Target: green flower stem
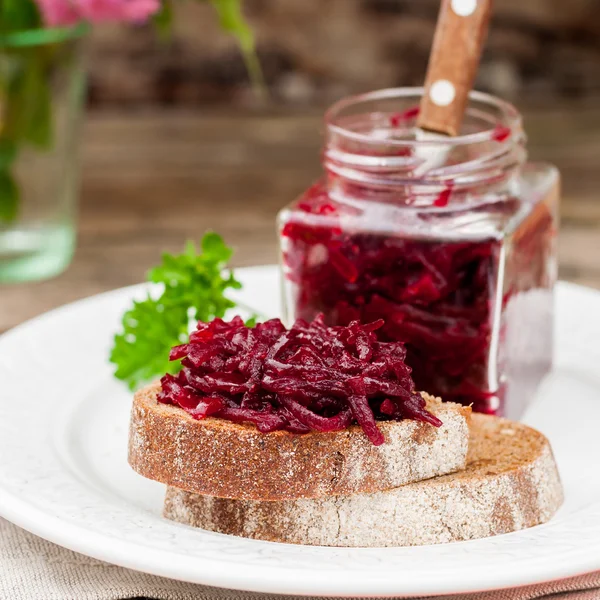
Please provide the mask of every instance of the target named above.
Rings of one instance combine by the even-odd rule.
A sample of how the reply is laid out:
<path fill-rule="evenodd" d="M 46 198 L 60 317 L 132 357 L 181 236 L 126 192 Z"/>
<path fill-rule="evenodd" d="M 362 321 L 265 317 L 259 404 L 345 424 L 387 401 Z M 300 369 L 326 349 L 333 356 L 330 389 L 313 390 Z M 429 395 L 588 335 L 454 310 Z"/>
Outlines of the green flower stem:
<path fill-rule="evenodd" d="M 0 34 L 0 50 L 5 47 L 14 48 L 19 48 L 36 46 L 59 43 L 79 38 L 88 33 L 91 29 L 90 25 L 86 23 L 81 23 L 73 27 L 42 29 L 35 29 L 24 31 L 18 31 L 5 34 Z"/>
<path fill-rule="evenodd" d="M 254 36 L 244 17 L 242 10 L 242 0 L 210 0 L 218 15 L 221 27 L 225 31 L 233 35 L 238 41 L 250 80 L 258 95 L 264 99 L 266 95 L 266 87 L 264 78 L 260 63 L 257 56 Z"/>

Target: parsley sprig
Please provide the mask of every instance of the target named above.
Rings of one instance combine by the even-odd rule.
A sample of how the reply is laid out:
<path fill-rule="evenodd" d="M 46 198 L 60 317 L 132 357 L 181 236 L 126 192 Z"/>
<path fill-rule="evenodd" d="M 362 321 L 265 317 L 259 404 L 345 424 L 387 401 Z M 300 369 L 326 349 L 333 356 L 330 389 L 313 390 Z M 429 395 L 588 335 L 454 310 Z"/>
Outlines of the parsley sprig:
<path fill-rule="evenodd" d="M 241 284 L 226 267 L 232 255 L 232 251 L 216 233 L 209 232 L 202 238 L 200 255 L 193 242 L 188 242 L 182 255 L 163 254 L 161 264 L 148 273 L 148 281 L 162 285 L 162 294 L 155 296 L 150 294 L 143 300 L 134 302 L 132 307 L 122 317 L 122 331 L 115 336 L 110 360 L 116 367 L 115 376 L 127 383 L 132 390 L 153 379 L 168 373 L 176 373 L 181 367 L 179 362 L 169 362 L 169 352 L 172 347 L 187 341 L 191 324 L 197 321 L 209 321 L 216 317 L 223 317 L 226 311 L 236 304 L 225 296 L 227 289 L 241 289 Z"/>

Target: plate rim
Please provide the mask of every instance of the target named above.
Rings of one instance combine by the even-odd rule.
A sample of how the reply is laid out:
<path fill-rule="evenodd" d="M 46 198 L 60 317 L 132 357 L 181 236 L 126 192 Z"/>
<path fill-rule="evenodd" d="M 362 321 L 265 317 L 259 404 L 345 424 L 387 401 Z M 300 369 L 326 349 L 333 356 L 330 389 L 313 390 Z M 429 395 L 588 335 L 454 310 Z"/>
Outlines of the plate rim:
<path fill-rule="evenodd" d="M 544 572 L 543 557 L 534 574 L 522 570 L 496 583 L 490 583 L 487 575 L 472 576 L 468 587 L 455 586 L 449 589 L 447 580 L 440 581 L 430 580 L 424 587 L 420 584 L 402 585 L 400 591 L 389 587 L 397 582 L 381 581 L 379 572 L 370 575 L 362 571 L 360 584 L 351 579 L 342 585 L 330 582 L 332 571 L 313 572 L 319 576 L 304 581 L 304 585 L 281 584 L 285 575 L 290 575 L 293 583 L 299 571 L 284 567 L 277 566 L 278 576 L 276 582 L 268 578 L 269 568 L 244 567 L 232 578 L 229 564 L 219 560 L 213 561 L 197 575 L 190 576 L 191 571 L 186 561 L 172 567 L 165 567 L 165 551 L 145 547 L 144 560 L 135 561 L 135 550 L 141 549 L 138 543 L 120 540 L 121 547 L 108 547 L 114 540 L 81 527 L 67 523 L 34 507 L 30 507 L 30 514 L 39 513 L 39 519 L 28 519 L 24 512 L 15 511 L 11 517 L 10 502 L 5 502 L 4 493 L 0 489 L 0 516 L 34 535 L 72 551 L 118 566 L 160 577 L 217 588 L 270 594 L 335 597 L 415 597 L 484 592 L 524 587 L 557 581 L 590 573 L 600 568 L 600 559 L 589 556 L 576 569 L 565 564 L 560 568 L 553 567 L 551 576 Z M 99 543 L 95 546 L 81 542 L 83 532 L 92 543 L 96 538 Z M 61 528 L 55 529 L 43 524 L 44 520 L 50 525 L 53 521 Z M 334 571 L 347 574 L 347 569 L 340 567 Z M 389 549 L 383 548 L 376 550 L 385 551 Z M 18 498 L 12 501 L 18 503 Z"/>

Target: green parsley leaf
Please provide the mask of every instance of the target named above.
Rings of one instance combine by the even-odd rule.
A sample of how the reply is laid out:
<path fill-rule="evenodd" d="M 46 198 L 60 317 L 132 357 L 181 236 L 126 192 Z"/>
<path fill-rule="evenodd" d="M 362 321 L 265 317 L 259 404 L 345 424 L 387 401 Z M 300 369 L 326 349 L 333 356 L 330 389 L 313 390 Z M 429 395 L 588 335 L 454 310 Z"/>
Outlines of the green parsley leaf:
<path fill-rule="evenodd" d="M 184 252 L 179 255 L 164 254 L 160 265 L 151 270 L 148 275 L 148 281 L 162 285 L 162 294 L 158 297 L 149 296 L 144 300 L 135 302 L 122 318 L 122 331 L 115 336 L 110 360 L 116 366 L 115 377 L 126 382 L 132 390 L 149 381 L 167 373 L 175 373 L 181 368 L 179 363 L 168 361 L 171 347 L 187 342 L 190 326 L 197 321 L 209 321 L 217 317 L 223 317 L 226 311 L 236 305 L 225 296 L 227 289 L 238 289 L 242 286 L 226 268 L 232 252 L 219 235 L 209 232 L 202 238 L 200 255 L 194 243 L 188 241 Z"/>

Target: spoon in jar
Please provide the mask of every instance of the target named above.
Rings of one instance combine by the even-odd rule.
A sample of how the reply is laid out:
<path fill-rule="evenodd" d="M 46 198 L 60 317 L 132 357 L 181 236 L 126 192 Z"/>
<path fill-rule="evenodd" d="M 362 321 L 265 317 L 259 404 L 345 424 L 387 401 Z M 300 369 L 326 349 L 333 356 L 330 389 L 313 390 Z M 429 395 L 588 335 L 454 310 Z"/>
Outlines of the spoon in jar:
<path fill-rule="evenodd" d="M 492 10 L 492 0 L 442 0 L 431 52 L 426 79 L 417 122 L 416 140 L 431 143 L 418 145 L 415 155 L 423 161 L 413 172 L 417 175 L 422 175 L 431 170 L 444 166 L 451 147 L 448 143 L 448 136 L 458 136 L 469 97 L 477 72 Z"/>

